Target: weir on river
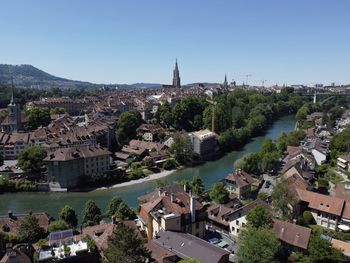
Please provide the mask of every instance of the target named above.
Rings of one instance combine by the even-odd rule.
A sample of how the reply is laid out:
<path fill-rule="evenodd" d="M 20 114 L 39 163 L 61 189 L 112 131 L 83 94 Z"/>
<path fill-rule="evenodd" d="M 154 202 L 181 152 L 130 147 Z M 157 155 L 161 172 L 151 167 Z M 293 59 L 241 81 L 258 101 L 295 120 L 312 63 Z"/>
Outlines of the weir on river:
<path fill-rule="evenodd" d="M 46 212 L 57 218 L 60 209 L 67 204 L 74 208 L 81 219 L 83 207 L 86 201 L 90 199 L 95 201 L 104 213 L 111 198 L 117 195 L 123 198 L 130 207 L 137 207 L 138 203 L 137 197 L 152 191 L 156 185 L 156 181 L 152 181 L 126 187 L 81 193 L 74 192 L 62 193 L 12 193 L 0 194 L 0 215 L 6 215 L 10 209 L 15 214 L 33 212 Z M 169 182 L 175 182 L 182 178 L 191 180 L 192 176 L 199 175 L 202 179 L 207 190 L 216 182 L 222 179 L 234 169 L 233 165 L 235 161 L 239 159 L 248 153 L 258 151 L 264 138 L 277 139 L 280 133 L 293 131 L 295 126 L 295 117 L 291 115 L 280 118 L 266 131 L 264 136 L 255 137 L 240 150 L 231 152 L 220 158 L 214 161 L 207 162 L 199 166 L 183 169 L 176 172 L 165 178 Z"/>

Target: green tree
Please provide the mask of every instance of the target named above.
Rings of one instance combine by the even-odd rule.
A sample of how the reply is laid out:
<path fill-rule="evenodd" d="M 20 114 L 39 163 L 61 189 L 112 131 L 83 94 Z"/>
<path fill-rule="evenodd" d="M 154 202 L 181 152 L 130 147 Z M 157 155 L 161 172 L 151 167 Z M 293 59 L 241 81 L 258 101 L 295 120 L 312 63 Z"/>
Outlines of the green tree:
<path fill-rule="evenodd" d="M 272 263 L 277 262 L 276 255 L 279 249 L 280 244 L 273 232 L 269 229 L 262 227 L 257 229 L 247 225 L 247 228 L 242 229 L 239 234 L 238 241 L 238 250 L 237 254 L 238 262 L 243 263 Z"/>
<path fill-rule="evenodd" d="M 122 197 L 116 196 L 112 198 L 108 205 L 107 210 L 107 214 L 111 217 L 115 215 L 120 205 L 123 201 Z"/>
<path fill-rule="evenodd" d="M 182 98 L 180 102 L 175 105 L 172 109 L 173 125 L 178 131 L 183 129 L 187 131 L 192 131 L 196 129 L 195 125 L 199 126 L 198 125 L 198 119 L 195 123 L 195 119 L 197 115 L 203 116 L 202 115 L 205 108 L 208 104 L 204 99 L 200 99 L 191 95 L 190 97 L 186 97 Z"/>
<path fill-rule="evenodd" d="M 40 172 L 41 168 L 43 164 L 43 159 L 47 156 L 47 152 L 43 147 L 39 146 L 31 146 L 27 148 L 22 150 L 21 150 L 17 158 L 18 160 L 18 166 L 25 171 L 31 173 L 35 173 Z"/>
<path fill-rule="evenodd" d="M 85 205 L 85 207 L 83 213 L 83 225 L 86 226 L 91 226 L 99 224 L 102 219 L 102 216 L 100 208 L 98 207 L 94 201 L 90 200 L 88 200 Z"/>
<path fill-rule="evenodd" d="M 191 191 L 197 195 L 197 196 L 201 196 L 203 194 L 204 190 L 204 185 L 202 180 L 199 176 L 195 176 L 190 183 L 190 187 Z"/>
<path fill-rule="evenodd" d="M 42 238 L 45 233 L 44 229 L 41 226 L 40 228 L 38 220 L 34 215 L 30 214 L 29 214 L 21 221 L 19 229 L 19 239 L 23 242 L 28 242 L 33 243 L 37 242 L 40 238 Z"/>
<path fill-rule="evenodd" d="M 312 215 L 310 211 L 304 211 L 303 214 L 303 219 L 304 223 L 308 226 L 309 225 L 314 224 L 316 223 L 313 216 Z"/>
<path fill-rule="evenodd" d="M 247 214 L 246 219 L 249 225 L 255 228 L 265 227 L 270 228 L 273 226 L 273 222 L 271 214 L 266 208 L 260 205 L 258 205 Z"/>
<path fill-rule="evenodd" d="M 288 183 L 283 179 L 278 181 L 273 190 L 272 195 L 272 205 L 275 211 L 280 214 L 281 217 L 285 219 L 291 219 L 293 216 L 292 212 L 289 207 L 290 206 L 294 206 L 296 202 L 296 200 L 292 193 L 290 192 L 288 188 Z"/>
<path fill-rule="evenodd" d="M 108 263 L 146 263 L 150 256 L 150 252 L 144 247 L 143 241 L 139 238 L 135 232 L 121 222 L 116 228 L 111 236 L 108 237 L 108 244 L 107 249 L 104 250 L 104 255 Z"/>
<path fill-rule="evenodd" d="M 175 136 L 174 141 L 169 150 L 174 156 L 175 159 L 178 163 L 183 164 L 187 163 L 187 162 L 191 161 L 193 153 L 192 145 L 189 136 L 185 135 L 179 135 Z"/>
<path fill-rule="evenodd" d="M 59 221 L 53 221 L 49 224 L 48 228 L 48 232 L 52 233 L 53 232 L 69 229 L 70 227 L 66 222 L 62 220 L 57 220 Z"/>
<path fill-rule="evenodd" d="M 46 126 L 50 123 L 51 119 L 50 115 L 50 111 L 48 108 L 44 107 L 33 106 L 25 110 L 25 114 L 27 118 L 26 129 L 33 130 L 39 127 L 40 126 Z"/>
<path fill-rule="evenodd" d="M 173 121 L 172 110 L 170 104 L 167 102 L 163 103 L 165 104 L 159 106 L 155 116 L 158 122 L 159 123 L 167 127 L 169 127 L 173 125 Z"/>
<path fill-rule="evenodd" d="M 169 159 L 165 161 L 163 165 L 163 169 L 167 170 L 171 170 L 176 168 L 177 167 L 177 163 L 175 159 Z"/>
<path fill-rule="evenodd" d="M 127 206 L 123 199 L 117 196 L 116 195 L 110 202 L 107 209 L 107 212 L 110 217 L 115 216 L 120 219 L 124 219 L 123 220 L 127 218 L 130 219 L 135 218 L 135 214 L 133 210 Z"/>
<path fill-rule="evenodd" d="M 119 116 L 119 119 L 117 123 L 116 138 L 117 144 L 118 142 L 119 147 L 128 143 L 132 139 L 136 138 L 137 133 L 136 131 L 142 122 L 142 120 L 141 116 L 139 112 L 135 110 L 124 112 Z"/>
<path fill-rule="evenodd" d="M 145 166 L 149 169 L 153 168 L 155 165 L 155 163 L 153 159 L 151 158 L 147 158 L 143 161 L 143 165 Z"/>
<path fill-rule="evenodd" d="M 215 184 L 214 185 L 210 192 L 210 198 L 216 203 L 222 203 L 220 204 L 227 203 L 229 200 L 229 193 L 225 186 L 223 182 L 219 182 Z"/>
<path fill-rule="evenodd" d="M 331 243 L 315 235 L 312 235 L 310 239 L 308 248 L 307 253 L 297 262 L 322 262 L 333 263 L 346 262 L 343 253 L 339 250 L 332 247 Z"/>
<path fill-rule="evenodd" d="M 74 209 L 70 206 L 69 205 L 65 205 L 61 210 L 59 215 L 60 219 L 64 221 L 72 228 L 76 228 L 78 223 L 77 215 Z"/>
<path fill-rule="evenodd" d="M 275 151 L 268 153 L 267 153 L 260 157 L 261 158 L 261 162 L 260 166 L 262 171 L 265 172 L 267 172 L 275 168 L 278 163 L 280 156 L 279 152 L 276 149 Z"/>
<path fill-rule="evenodd" d="M 296 115 L 297 120 L 300 121 L 305 120 L 308 114 L 309 114 L 309 110 L 307 106 L 305 105 L 301 107 L 298 111 Z"/>
<path fill-rule="evenodd" d="M 243 157 L 243 159 L 240 159 L 235 162 L 235 166 L 237 169 L 241 169 L 247 172 L 248 173 L 257 175 L 261 173 L 261 158 L 259 153 L 251 153 Z"/>

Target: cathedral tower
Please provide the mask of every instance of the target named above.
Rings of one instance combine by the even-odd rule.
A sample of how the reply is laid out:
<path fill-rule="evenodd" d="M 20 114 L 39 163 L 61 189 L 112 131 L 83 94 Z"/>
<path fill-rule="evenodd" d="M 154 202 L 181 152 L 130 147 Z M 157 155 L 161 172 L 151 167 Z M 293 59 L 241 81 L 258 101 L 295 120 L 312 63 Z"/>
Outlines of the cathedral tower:
<path fill-rule="evenodd" d="M 181 86 L 181 82 L 179 72 L 177 61 L 177 58 L 176 60 L 175 69 L 173 71 L 173 86 L 177 88 L 180 88 Z"/>

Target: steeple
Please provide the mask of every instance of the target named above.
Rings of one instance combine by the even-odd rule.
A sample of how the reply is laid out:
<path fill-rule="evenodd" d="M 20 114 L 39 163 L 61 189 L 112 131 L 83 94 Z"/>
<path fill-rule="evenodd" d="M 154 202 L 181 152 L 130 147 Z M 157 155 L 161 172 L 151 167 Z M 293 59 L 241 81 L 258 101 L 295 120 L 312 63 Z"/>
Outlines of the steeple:
<path fill-rule="evenodd" d="M 223 85 L 224 88 L 228 88 L 227 76 L 225 73 L 225 77 Z"/>
<path fill-rule="evenodd" d="M 177 59 L 176 57 L 175 69 L 174 67 L 173 74 L 173 86 L 179 88 L 181 87 L 181 83 L 179 71 L 178 66 Z"/>

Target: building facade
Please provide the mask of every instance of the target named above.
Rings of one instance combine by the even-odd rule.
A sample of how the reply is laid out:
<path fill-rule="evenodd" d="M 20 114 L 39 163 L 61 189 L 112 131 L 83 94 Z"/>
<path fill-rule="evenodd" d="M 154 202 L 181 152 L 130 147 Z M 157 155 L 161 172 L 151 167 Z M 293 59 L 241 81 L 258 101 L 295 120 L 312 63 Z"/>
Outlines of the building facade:
<path fill-rule="evenodd" d="M 106 149 L 99 146 L 87 146 L 83 147 L 73 147 L 60 149 L 48 154 L 44 161 L 46 164 L 48 172 L 48 178 L 49 182 L 59 186 L 61 188 L 65 188 L 67 189 L 76 187 L 80 180 L 88 179 L 90 177 L 94 175 L 104 173 L 108 171 L 110 167 L 110 152 Z"/>

